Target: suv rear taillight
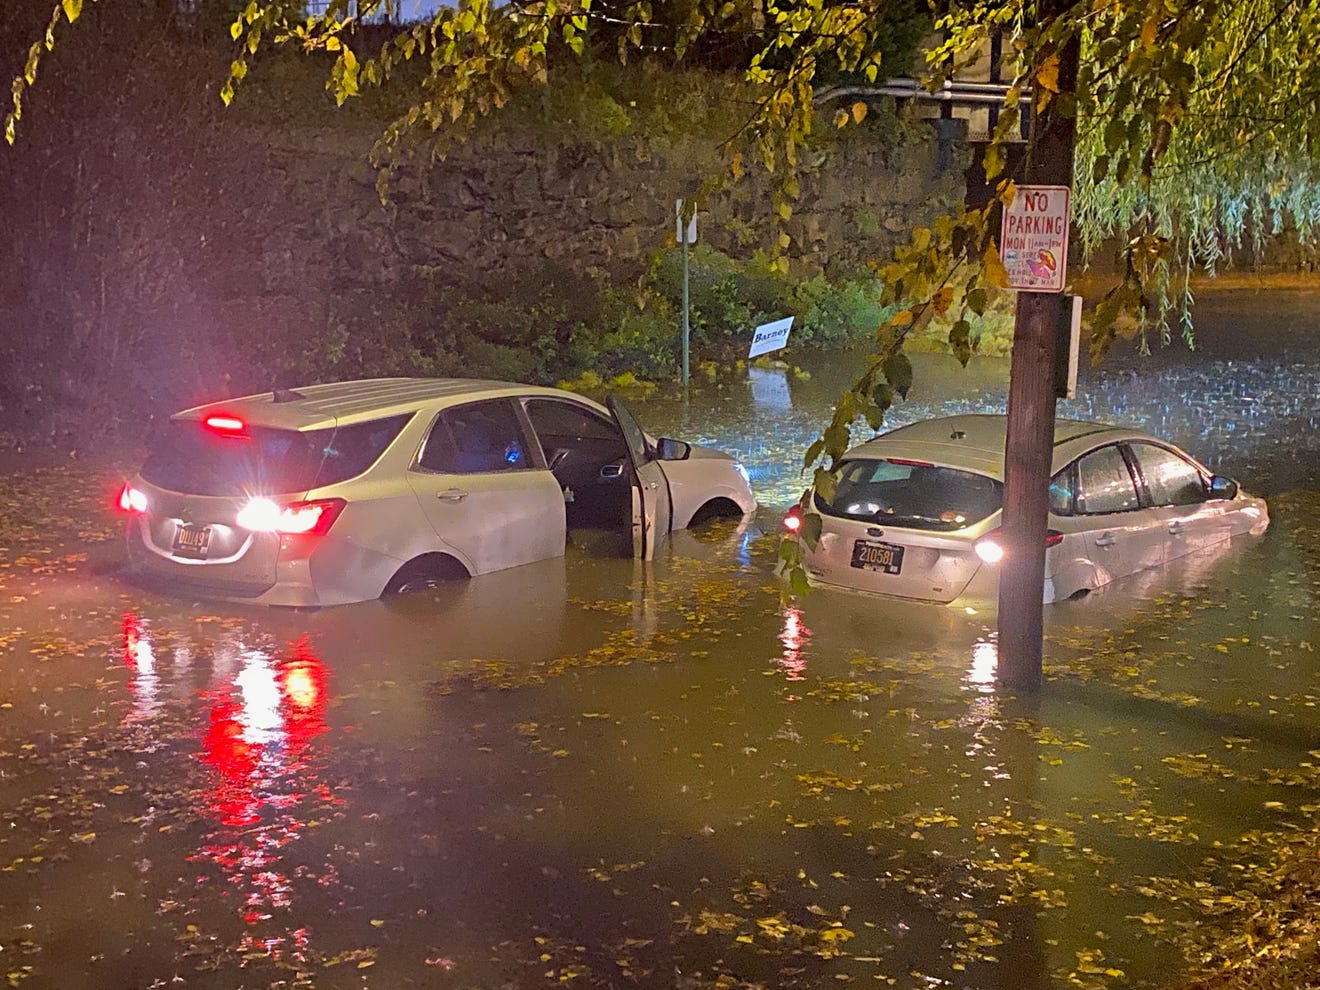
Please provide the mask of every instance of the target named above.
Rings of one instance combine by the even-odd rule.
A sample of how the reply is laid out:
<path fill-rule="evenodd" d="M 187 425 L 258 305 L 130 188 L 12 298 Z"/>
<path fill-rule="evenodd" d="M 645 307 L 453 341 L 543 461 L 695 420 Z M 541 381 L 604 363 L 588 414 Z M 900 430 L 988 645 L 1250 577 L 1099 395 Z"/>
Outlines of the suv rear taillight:
<path fill-rule="evenodd" d="M 285 535 L 325 535 L 348 503 L 341 498 L 300 501 L 280 504 L 266 498 L 254 498 L 247 503 L 236 517 L 237 524 L 246 529 L 259 532 L 270 532 Z"/>
<path fill-rule="evenodd" d="M 125 484 L 120 493 L 117 504 L 121 510 L 135 515 L 142 515 L 146 513 L 149 506 L 149 502 L 145 493 L 133 487 L 129 484 Z"/>
<path fill-rule="evenodd" d="M 974 548 L 979 558 L 987 564 L 995 564 L 1001 562 L 1006 552 L 1002 529 L 997 528 L 977 541 Z M 1062 543 L 1064 533 L 1052 529 L 1047 531 L 1045 545 L 1047 549 Z"/>

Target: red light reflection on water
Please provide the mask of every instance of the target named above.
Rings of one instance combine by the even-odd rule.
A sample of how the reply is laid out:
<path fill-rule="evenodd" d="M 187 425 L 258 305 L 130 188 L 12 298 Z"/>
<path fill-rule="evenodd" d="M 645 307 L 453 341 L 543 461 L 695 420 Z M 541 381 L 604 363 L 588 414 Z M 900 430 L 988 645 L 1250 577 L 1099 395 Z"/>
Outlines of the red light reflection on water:
<path fill-rule="evenodd" d="M 256 926 L 292 904 L 293 886 L 281 863 L 285 847 L 301 838 L 315 809 L 339 802 L 318 778 L 316 737 L 326 731 L 327 671 L 306 640 L 300 640 L 278 658 L 255 648 L 239 653 L 240 667 L 227 684 L 203 696 L 209 701 L 208 722 L 201 738 L 201 759 L 214 770 L 206 796 L 207 811 L 221 826 L 201 845 L 191 861 L 212 863 L 243 899 L 241 915 L 248 926 Z M 278 958 L 287 948 L 297 957 L 310 939 L 308 930 L 301 928 L 276 935 L 245 935 L 244 945 Z"/>
<path fill-rule="evenodd" d="M 799 609 L 789 607 L 783 611 L 783 622 L 779 638 L 784 650 L 777 662 L 788 681 L 801 681 L 805 679 L 806 659 L 804 652 L 812 637 L 811 629 L 806 625 Z"/>

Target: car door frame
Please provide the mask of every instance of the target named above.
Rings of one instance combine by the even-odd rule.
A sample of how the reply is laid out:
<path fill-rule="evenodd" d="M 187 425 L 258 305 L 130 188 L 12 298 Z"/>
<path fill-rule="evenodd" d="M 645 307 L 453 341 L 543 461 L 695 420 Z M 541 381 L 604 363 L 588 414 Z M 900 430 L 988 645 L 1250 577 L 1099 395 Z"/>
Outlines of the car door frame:
<path fill-rule="evenodd" d="M 407 471 L 408 481 L 434 531 L 441 549 L 457 558 L 474 575 L 563 555 L 566 539 L 562 492 L 545 463 L 540 448 L 515 396 L 467 397 L 432 410 L 421 441 Z M 447 414 L 463 407 L 495 403 L 504 404 L 518 425 L 528 458 L 528 465 L 513 470 L 464 472 L 439 470 L 421 465 L 426 443 Z M 534 510 L 502 523 L 499 539 L 507 543 L 524 535 L 529 552 L 501 554 L 493 566 L 489 557 L 478 559 L 472 548 L 475 544 L 454 540 L 447 527 L 438 525 L 434 500 L 459 506 L 471 499 L 475 502 L 490 494 L 507 494 L 512 491 L 526 491 Z"/>
<path fill-rule="evenodd" d="M 1158 527 L 1158 520 L 1152 512 L 1146 485 L 1124 440 L 1096 446 L 1074 457 L 1070 463 L 1075 474 L 1077 486 L 1073 501 L 1075 518 L 1104 524 L 1084 527 L 1093 562 L 1114 580 L 1164 563 L 1162 540 L 1157 554 L 1147 545 L 1152 539 L 1150 532 Z M 1086 512 L 1078 510 L 1078 498 L 1083 492 L 1080 462 L 1108 448 L 1114 448 L 1125 466 L 1138 504 L 1132 508 L 1107 512 Z M 1104 560 L 1108 556 L 1116 556 L 1118 561 Z M 1108 547 L 1117 547 L 1111 555 Z"/>
<path fill-rule="evenodd" d="M 1198 461 L 1168 444 L 1145 439 L 1128 441 L 1126 445 L 1134 470 L 1139 478 L 1143 497 L 1157 517 L 1164 539 L 1166 562 L 1206 549 L 1230 538 L 1232 534 L 1231 525 L 1224 519 L 1226 502 L 1214 500 L 1209 497 L 1209 480 L 1211 473 Z M 1147 446 L 1173 456 L 1196 470 L 1205 489 L 1205 496 L 1199 502 L 1185 503 L 1156 503 L 1136 449 L 1139 446 Z"/>
<path fill-rule="evenodd" d="M 672 525 L 672 499 L 667 478 L 645 432 L 625 404 L 615 394 L 606 397 L 606 405 L 614 419 L 624 440 L 632 473 L 632 526 L 634 555 L 645 560 L 653 559 L 660 536 L 667 535 Z"/>

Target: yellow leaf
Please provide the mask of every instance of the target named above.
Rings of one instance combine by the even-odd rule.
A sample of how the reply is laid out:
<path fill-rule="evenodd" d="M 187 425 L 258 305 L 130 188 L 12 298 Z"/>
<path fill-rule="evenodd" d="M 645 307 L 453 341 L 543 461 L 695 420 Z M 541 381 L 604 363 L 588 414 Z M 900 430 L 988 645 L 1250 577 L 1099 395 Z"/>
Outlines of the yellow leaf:
<path fill-rule="evenodd" d="M 953 301 L 954 291 L 952 287 L 945 286 L 931 300 L 933 308 L 937 316 L 943 316 L 949 309 Z"/>
<path fill-rule="evenodd" d="M 1036 79 L 1042 87 L 1052 93 L 1059 93 L 1058 75 L 1059 67 L 1059 59 L 1057 55 L 1051 55 L 1037 68 Z"/>
<path fill-rule="evenodd" d="M 1008 275 L 995 245 L 992 241 L 987 247 L 982 257 L 983 264 L 987 279 L 990 283 L 998 288 L 1007 288 L 1009 283 Z"/>
<path fill-rule="evenodd" d="M 83 0 L 62 0 L 62 7 L 70 23 L 76 21 L 81 12 Z"/>
<path fill-rule="evenodd" d="M 386 923 L 382 920 L 378 919 L 372 919 L 370 922 L 371 925 L 375 927 L 381 927 Z"/>
<path fill-rule="evenodd" d="M 851 109 L 853 122 L 859 124 L 865 119 L 868 111 L 868 105 L 864 102 L 858 101 L 853 104 Z"/>
<path fill-rule="evenodd" d="M 342 47 L 340 39 L 336 36 L 331 36 L 326 38 L 325 46 L 327 51 L 338 51 Z"/>
<path fill-rule="evenodd" d="M 1158 25 L 1155 17 L 1149 17 L 1143 25 L 1141 33 L 1141 43 L 1142 47 L 1148 48 L 1153 46 L 1157 38 Z"/>

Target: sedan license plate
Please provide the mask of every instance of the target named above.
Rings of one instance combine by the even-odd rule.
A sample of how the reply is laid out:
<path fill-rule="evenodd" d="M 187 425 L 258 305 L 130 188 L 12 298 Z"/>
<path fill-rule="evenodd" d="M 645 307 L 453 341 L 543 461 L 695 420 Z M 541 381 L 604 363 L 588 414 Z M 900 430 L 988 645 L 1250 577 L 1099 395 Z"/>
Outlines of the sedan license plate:
<path fill-rule="evenodd" d="M 182 524 L 178 524 L 173 541 L 172 548 L 175 555 L 198 559 L 202 559 L 207 556 L 212 527 Z"/>
<path fill-rule="evenodd" d="M 899 574 L 901 570 L 904 547 L 884 543 L 859 539 L 854 542 L 851 564 L 853 568 L 880 571 L 889 574 Z"/>

